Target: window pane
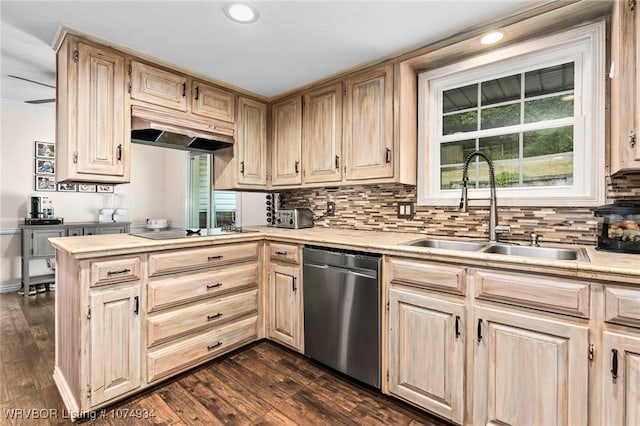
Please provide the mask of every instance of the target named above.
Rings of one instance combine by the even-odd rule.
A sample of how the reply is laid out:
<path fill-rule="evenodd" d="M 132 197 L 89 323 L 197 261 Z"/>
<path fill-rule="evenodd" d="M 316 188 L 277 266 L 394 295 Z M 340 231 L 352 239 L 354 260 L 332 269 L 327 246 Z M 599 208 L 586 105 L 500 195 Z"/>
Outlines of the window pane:
<path fill-rule="evenodd" d="M 452 189 L 461 188 L 462 174 L 462 166 L 465 159 L 471 152 L 475 151 L 476 142 L 473 138 L 472 140 L 459 141 L 443 144 L 440 149 L 441 179 L 441 189 Z"/>
<path fill-rule="evenodd" d="M 494 161 L 494 168 L 496 187 L 516 187 L 520 186 L 519 159 L 512 159 L 510 160 L 504 160 Z M 478 166 L 479 180 L 479 184 L 478 188 L 488 188 L 490 183 L 487 163 L 480 159 Z M 474 182 L 474 181 L 470 173 L 470 182 Z"/>
<path fill-rule="evenodd" d="M 477 130 L 477 118 L 478 114 L 477 110 L 449 115 L 443 117 L 443 135 L 448 135 L 457 133 L 473 131 Z"/>
<path fill-rule="evenodd" d="M 568 117 L 572 117 L 574 114 L 574 108 L 573 93 L 559 96 L 538 99 L 525 102 L 525 123 L 528 123 L 561 118 Z"/>
<path fill-rule="evenodd" d="M 476 84 L 449 90 L 443 92 L 443 113 L 445 113 L 467 109 L 473 108 L 477 107 L 477 97 L 478 85 Z"/>
<path fill-rule="evenodd" d="M 521 74 L 514 75 L 481 83 L 482 101 L 482 106 L 520 99 L 521 95 Z"/>
<path fill-rule="evenodd" d="M 564 64 L 536 70 L 525 73 L 525 97 L 529 97 L 569 90 L 574 90 L 574 62 Z"/>
<path fill-rule="evenodd" d="M 523 186 L 544 186 L 571 185 L 573 181 L 573 125 L 561 128 L 527 132 L 523 133 L 523 149 L 524 153 L 523 168 Z"/>
<path fill-rule="evenodd" d="M 520 124 L 520 103 L 514 104 L 497 107 L 482 109 L 481 112 L 481 130 Z"/>

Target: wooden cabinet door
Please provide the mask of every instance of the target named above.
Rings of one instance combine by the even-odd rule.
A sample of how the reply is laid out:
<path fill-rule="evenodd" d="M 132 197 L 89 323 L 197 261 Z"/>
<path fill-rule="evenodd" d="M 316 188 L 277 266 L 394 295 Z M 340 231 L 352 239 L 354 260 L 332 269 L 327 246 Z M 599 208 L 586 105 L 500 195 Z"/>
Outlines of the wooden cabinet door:
<path fill-rule="evenodd" d="M 302 130 L 302 98 L 298 96 L 288 100 L 272 105 L 272 146 L 271 165 L 272 185 L 276 186 L 281 185 L 292 185 L 301 184 L 302 180 L 301 165 Z"/>
<path fill-rule="evenodd" d="M 604 359 L 602 364 L 603 392 L 603 420 L 598 424 L 625 425 L 640 425 L 640 338 L 604 331 L 603 336 L 603 348 L 602 352 Z"/>
<path fill-rule="evenodd" d="M 239 100 L 236 147 L 239 161 L 239 173 L 238 180 L 239 184 L 264 186 L 266 183 L 266 162 L 267 158 L 266 153 L 266 123 L 267 109 L 266 104 L 249 99 L 240 97 Z"/>
<path fill-rule="evenodd" d="M 448 419 L 461 424 L 464 416 L 464 338 L 463 331 L 464 305 L 432 297 L 427 293 L 414 290 L 392 288 L 389 292 L 389 366 L 389 391 L 394 394 Z"/>
<path fill-rule="evenodd" d="M 131 98 L 160 106 L 182 111 L 187 111 L 187 80 L 185 76 L 173 73 L 145 64 L 135 61 L 131 61 Z"/>
<path fill-rule="evenodd" d="M 125 161 L 129 162 L 130 137 L 128 133 L 129 113 L 125 107 L 125 84 L 124 57 L 80 42 L 77 46 L 77 120 L 76 151 L 74 156 L 75 170 L 78 174 L 116 176 L 125 176 Z M 91 175 L 83 178 L 91 180 Z"/>
<path fill-rule="evenodd" d="M 329 182 L 340 181 L 342 177 L 343 158 L 341 158 L 342 142 L 342 87 L 341 82 L 333 85 L 317 89 L 304 94 L 303 123 L 303 156 L 304 170 L 303 179 L 305 183 Z"/>
<path fill-rule="evenodd" d="M 193 114 L 229 122 L 233 123 L 235 118 L 235 97 L 233 93 L 199 81 L 193 80 L 192 85 L 193 97 L 191 110 Z"/>
<path fill-rule="evenodd" d="M 611 41 L 611 52 L 613 68 L 613 77 L 611 81 L 611 172 L 627 171 L 640 169 L 640 67 L 640 14 L 630 1 L 613 1 Z"/>
<path fill-rule="evenodd" d="M 31 258 L 42 258 L 55 257 L 55 250 L 48 240 L 50 238 L 64 237 L 67 232 L 63 229 L 59 229 L 39 230 L 35 229 L 31 231 Z"/>
<path fill-rule="evenodd" d="M 474 365 L 474 425 L 586 425 L 588 418 L 588 327 L 574 324 L 555 319 L 486 308 L 476 308 L 474 331 L 475 358 Z"/>
<path fill-rule="evenodd" d="M 269 337 L 275 340 L 298 350 L 303 350 L 300 346 L 301 340 L 302 321 L 301 308 L 302 304 L 301 291 L 299 287 L 299 268 L 284 266 L 277 264 L 272 264 L 270 268 L 269 291 Z"/>
<path fill-rule="evenodd" d="M 346 180 L 357 180 L 394 177 L 393 156 L 393 67 L 389 65 L 348 79 L 346 84 L 344 136 L 346 175 Z"/>
<path fill-rule="evenodd" d="M 93 291 L 90 294 L 91 315 L 90 322 L 91 348 L 89 360 L 91 373 L 90 405 L 93 406 L 123 394 L 140 386 L 141 380 L 141 365 L 140 361 L 141 347 L 140 291 L 140 286 L 130 286 L 117 289 Z"/>

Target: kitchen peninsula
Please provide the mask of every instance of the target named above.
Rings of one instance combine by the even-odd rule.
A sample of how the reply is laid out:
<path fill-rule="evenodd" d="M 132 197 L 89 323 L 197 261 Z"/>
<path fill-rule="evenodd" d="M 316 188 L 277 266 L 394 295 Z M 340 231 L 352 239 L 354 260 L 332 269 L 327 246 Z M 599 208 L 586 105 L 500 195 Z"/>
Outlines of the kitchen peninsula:
<path fill-rule="evenodd" d="M 490 416 L 495 399 L 536 419 L 562 418 L 569 424 L 585 424 L 587 416 L 601 419 L 624 406 L 617 392 L 603 392 L 611 386 L 629 386 L 626 392 L 634 392 L 632 380 L 637 363 L 631 353 L 613 384 L 610 376 L 612 350 L 626 357 L 625 348 L 637 348 L 640 341 L 640 272 L 635 255 L 604 253 L 587 246 L 588 261 L 558 261 L 487 253 L 415 247 L 405 244 L 426 236 L 418 234 L 319 228 L 288 230 L 262 227 L 255 233 L 155 241 L 124 234 L 51 239 L 57 250 L 56 345 L 55 381 L 70 412 L 87 412 L 134 394 L 165 379 L 253 341 L 268 338 L 304 353 L 299 337 L 300 324 L 289 324 L 281 319 L 292 309 L 303 319 L 301 298 L 292 297 L 272 310 L 269 300 L 271 265 L 282 261 L 276 253 L 291 252 L 291 269 L 299 268 L 299 256 L 303 243 L 383 254 L 382 311 L 382 391 L 457 423 Z M 511 370 L 526 352 L 548 368 L 533 378 L 527 368 Z M 521 406 L 520 402 L 532 398 L 543 404 L 549 398 L 559 399 L 552 413 L 537 413 L 534 405 Z M 428 383 L 420 371 L 439 359 L 442 371 Z M 424 327 L 436 327 L 440 341 L 427 341 L 414 335 Z M 490 347 L 507 344 L 510 350 L 497 354 Z M 272 322 L 290 327 L 273 333 Z M 508 396 L 498 391 L 505 387 L 511 390 Z M 283 332 L 295 337 L 284 341 Z M 432 387 L 444 382 L 445 388 Z"/>

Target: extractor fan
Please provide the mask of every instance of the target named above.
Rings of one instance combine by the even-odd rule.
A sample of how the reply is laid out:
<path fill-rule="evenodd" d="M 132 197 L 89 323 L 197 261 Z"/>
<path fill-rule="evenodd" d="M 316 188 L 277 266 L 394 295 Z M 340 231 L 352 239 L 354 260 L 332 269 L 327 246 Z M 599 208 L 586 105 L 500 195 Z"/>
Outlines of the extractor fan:
<path fill-rule="evenodd" d="M 9 77 L 36 84 L 55 89 L 55 86 L 25 78 L 13 75 L 6 75 Z M 50 103 L 55 102 L 55 98 L 51 98 L 47 99 L 43 99 L 29 100 L 25 101 L 26 103 L 33 104 L 39 104 Z"/>

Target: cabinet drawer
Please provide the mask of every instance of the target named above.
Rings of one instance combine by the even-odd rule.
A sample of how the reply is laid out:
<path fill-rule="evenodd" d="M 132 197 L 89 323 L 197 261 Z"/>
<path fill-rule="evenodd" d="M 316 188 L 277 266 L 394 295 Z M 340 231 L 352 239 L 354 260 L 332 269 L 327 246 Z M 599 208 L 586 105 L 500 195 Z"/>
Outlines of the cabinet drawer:
<path fill-rule="evenodd" d="M 300 263 L 300 249 L 298 245 L 292 244 L 288 244 L 271 242 L 269 251 L 271 259 L 281 261 L 290 262 L 298 264 Z"/>
<path fill-rule="evenodd" d="M 388 280 L 392 283 L 399 284 L 403 284 L 428 288 L 456 294 L 464 295 L 466 291 L 466 268 L 430 263 L 407 259 L 390 258 L 388 262 Z"/>
<path fill-rule="evenodd" d="M 589 318 L 590 287 L 587 283 L 565 280 L 553 277 L 482 271 L 475 271 L 475 296 L 480 299 L 502 302 L 548 311 L 562 313 L 584 318 Z"/>
<path fill-rule="evenodd" d="M 128 257 L 126 258 L 119 258 L 110 260 L 94 261 L 90 262 L 90 282 L 92 287 L 97 286 L 122 282 L 128 281 L 132 281 L 140 279 L 140 257 Z"/>
<path fill-rule="evenodd" d="M 257 287 L 259 270 L 257 264 L 251 264 L 234 267 L 223 268 L 219 270 L 166 277 L 151 280 L 148 285 L 148 308 L 150 312 L 187 302 L 224 293 L 245 287 Z"/>
<path fill-rule="evenodd" d="M 165 346 L 149 352 L 147 356 L 147 365 L 148 381 L 151 382 L 179 371 L 197 363 L 214 357 L 253 340 L 257 339 L 257 315 L 245 319 L 206 331 L 197 335 Z"/>
<path fill-rule="evenodd" d="M 212 246 L 207 248 L 192 249 L 153 254 L 149 256 L 149 276 L 154 276 L 169 273 L 209 267 L 237 262 L 246 261 L 258 258 L 258 242 L 251 242 L 231 245 Z"/>
<path fill-rule="evenodd" d="M 612 323 L 616 323 L 626 325 L 630 325 L 636 327 L 640 327 L 640 290 L 627 287 L 615 286 L 606 285 L 604 290 L 605 298 L 605 320 Z"/>
<path fill-rule="evenodd" d="M 168 312 L 150 316 L 147 322 L 147 346 L 153 346 L 183 334 L 211 327 L 217 324 L 229 321 L 253 313 L 257 313 L 258 302 L 257 297 L 258 293 L 257 289 L 243 293 L 212 299 L 195 304 L 191 304 L 181 308 L 172 310 Z"/>

